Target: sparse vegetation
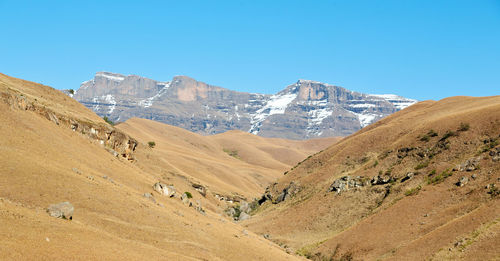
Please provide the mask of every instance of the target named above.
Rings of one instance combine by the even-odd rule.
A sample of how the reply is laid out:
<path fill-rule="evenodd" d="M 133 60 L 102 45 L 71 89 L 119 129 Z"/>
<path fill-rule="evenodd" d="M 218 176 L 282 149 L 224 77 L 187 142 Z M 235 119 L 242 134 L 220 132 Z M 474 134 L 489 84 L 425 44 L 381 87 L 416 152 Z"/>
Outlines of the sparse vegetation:
<path fill-rule="evenodd" d="M 392 151 L 393 150 L 387 150 L 389 151 L 385 151 L 380 155 L 377 157 L 381 160 L 382 160 L 388 157 L 389 155 Z"/>
<path fill-rule="evenodd" d="M 379 163 L 378 160 L 376 160 L 373 165 L 372 167 L 376 167 Z"/>
<path fill-rule="evenodd" d="M 452 173 L 449 169 L 447 169 L 438 175 L 433 177 L 429 177 L 427 181 L 428 184 L 436 184 L 441 183 L 445 179 L 453 174 Z"/>
<path fill-rule="evenodd" d="M 107 116 L 104 116 L 103 119 L 105 122 L 113 126 L 114 126 L 114 122 L 110 120 Z"/>
<path fill-rule="evenodd" d="M 418 194 L 422 187 L 420 185 L 414 188 L 410 189 L 409 188 L 406 192 L 405 190 L 405 194 L 404 192 L 405 196 L 410 196 Z"/>
<path fill-rule="evenodd" d="M 154 141 L 149 141 L 148 144 L 149 148 L 154 148 L 156 144 Z"/>
<path fill-rule="evenodd" d="M 240 159 L 240 155 L 239 157 L 238 152 L 237 150 L 223 149 L 224 152 L 228 154 L 228 155 L 237 159 Z"/>
<path fill-rule="evenodd" d="M 439 141 L 441 141 L 441 142 L 446 140 L 451 137 L 456 136 L 457 136 L 457 133 L 453 131 L 449 130 L 448 130 Z"/>
<path fill-rule="evenodd" d="M 470 126 L 468 123 L 460 123 L 460 128 L 459 126 L 458 131 L 465 131 L 469 130 Z"/>
<path fill-rule="evenodd" d="M 484 141 L 485 145 L 482 147 L 481 152 L 482 153 L 489 151 L 491 149 L 495 148 L 499 143 L 497 139 L 492 139 Z"/>
<path fill-rule="evenodd" d="M 73 95 L 75 92 L 73 89 L 69 89 L 68 92 Z"/>
<path fill-rule="evenodd" d="M 431 138 L 427 135 L 424 135 L 424 136 L 420 138 L 420 141 L 428 142 L 430 139 Z"/>
<path fill-rule="evenodd" d="M 193 197 L 191 193 L 189 192 L 183 192 L 186 194 L 187 198 L 192 198 Z"/>
<path fill-rule="evenodd" d="M 422 169 L 428 166 L 429 162 L 430 161 L 425 161 L 418 164 L 418 165 L 413 168 L 416 170 Z"/>
<path fill-rule="evenodd" d="M 500 189 L 495 186 L 494 184 L 490 184 L 490 187 L 488 192 L 486 192 L 492 196 L 490 197 L 498 197 L 496 196 L 500 195 Z"/>
<path fill-rule="evenodd" d="M 432 129 L 426 134 L 430 137 L 434 137 L 438 136 L 438 133 Z"/>

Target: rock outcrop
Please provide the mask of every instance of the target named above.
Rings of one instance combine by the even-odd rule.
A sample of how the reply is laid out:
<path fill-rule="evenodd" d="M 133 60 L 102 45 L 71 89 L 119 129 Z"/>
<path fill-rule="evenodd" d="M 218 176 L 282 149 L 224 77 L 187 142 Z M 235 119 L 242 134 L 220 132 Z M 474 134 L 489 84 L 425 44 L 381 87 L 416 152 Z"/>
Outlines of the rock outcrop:
<path fill-rule="evenodd" d="M 158 182 L 153 185 L 154 192 L 155 191 L 163 195 L 170 197 L 174 197 L 176 192 L 175 188 L 171 185 L 168 185 Z"/>
<path fill-rule="evenodd" d="M 335 192 L 339 194 L 344 191 L 346 191 L 357 188 L 363 187 L 370 184 L 370 181 L 366 178 L 362 176 L 350 177 L 352 176 L 345 176 L 335 180 L 330 186 L 328 190 L 330 192 Z"/>
<path fill-rule="evenodd" d="M 136 140 L 124 133 L 105 123 L 96 123 L 88 121 L 56 112 L 39 103 L 35 100 L 31 100 L 22 94 L 14 92 L 13 90 L 7 90 L 9 91 L 0 93 L 0 101 L 1 101 L 9 105 L 11 109 L 24 110 L 31 111 L 64 128 L 69 128 L 74 131 L 80 133 L 97 142 L 116 157 L 122 157 L 130 161 L 134 161 L 135 159 L 133 154 L 138 144 Z"/>
<path fill-rule="evenodd" d="M 51 205 L 47 208 L 47 212 L 50 216 L 58 218 L 64 218 L 62 219 L 72 220 L 74 209 L 73 205 L 71 203 L 67 202 L 64 202 L 60 203 Z"/>
<path fill-rule="evenodd" d="M 463 163 L 457 166 L 452 170 L 457 171 L 472 171 L 476 170 L 479 166 L 479 163 L 481 159 L 481 157 L 475 157 L 467 160 Z"/>

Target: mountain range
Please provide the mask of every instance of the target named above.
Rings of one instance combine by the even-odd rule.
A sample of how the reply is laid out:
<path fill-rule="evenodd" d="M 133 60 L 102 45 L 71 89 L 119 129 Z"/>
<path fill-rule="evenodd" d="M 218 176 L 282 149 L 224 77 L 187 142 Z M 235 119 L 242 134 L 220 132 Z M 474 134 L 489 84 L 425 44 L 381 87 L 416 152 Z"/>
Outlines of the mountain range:
<path fill-rule="evenodd" d="M 414 104 L 416 100 L 406 98 L 391 94 L 383 95 L 365 94 L 348 90 L 342 87 L 309 80 L 298 80 L 275 95 L 239 92 L 207 84 L 186 76 L 175 76 L 170 82 L 161 82 L 135 75 L 125 75 L 107 72 L 98 72 L 92 79 L 81 84 L 72 97 L 92 110 L 102 117 L 107 116 L 111 121 L 121 122 L 133 117 L 149 119 L 180 127 L 204 135 L 216 134 L 231 130 L 241 130 L 265 137 L 275 137 L 293 139 L 302 139 L 348 135 L 390 114 Z"/>
<path fill-rule="evenodd" d="M 498 260 L 500 239 L 500 96 L 484 97 L 451 97 L 438 101 L 424 101 L 392 114 L 347 137 L 294 140 L 260 137 L 244 131 L 234 130 L 214 135 L 202 135 L 177 127 L 145 119 L 134 118 L 112 125 L 74 99 L 50 87 L 0 74 L 0 217 L 0 260 L 305 260 Z"/>

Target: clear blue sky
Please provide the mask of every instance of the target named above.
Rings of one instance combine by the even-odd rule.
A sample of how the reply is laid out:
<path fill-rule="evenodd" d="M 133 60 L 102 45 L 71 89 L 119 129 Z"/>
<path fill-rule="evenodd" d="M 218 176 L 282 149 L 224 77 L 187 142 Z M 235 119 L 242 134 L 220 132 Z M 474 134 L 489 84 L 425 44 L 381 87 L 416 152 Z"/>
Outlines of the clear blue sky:
<path fill-rule="evenodd" d="M 275 93 L 299 79 L 309 79 L 339 85 L 355 91 L 370 93 L 393 93 L 420 100 L 441 98 L 458 95 L 484 96 L 500 94 L 500 0 L 458 1 L 417 0 L 371 1 L 344 0 L 340 1 L 188 1 L 40 1 L 0 0 L 0 72 L 62 89 L 77 89 L 81 82 L 92 78 L 96 71 L 109 71 L 127 74 L 135 74 L 167 82 L 175 75 L 187 75 L 208 83 L 239 91 L 267 93 Z"/>

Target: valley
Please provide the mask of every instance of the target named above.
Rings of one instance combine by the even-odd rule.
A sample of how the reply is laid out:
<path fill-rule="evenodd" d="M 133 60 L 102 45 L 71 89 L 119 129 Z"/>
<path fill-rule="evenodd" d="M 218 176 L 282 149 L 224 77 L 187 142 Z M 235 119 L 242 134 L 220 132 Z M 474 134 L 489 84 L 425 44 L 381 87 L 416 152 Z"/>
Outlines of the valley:
<path fill-rule="evenodd" d="M 311 139 L 286 139 L 260 136 L 239 129 L 206 135 L 147 119 L 131 117 L 114 125 L 64 93 L 47 86 L 0 74 L 0 236 L 0 260 L 69 260 L 230 260 L 237 259 L 254 260 L 494 260 L 499 257 L 500 231 L 500 97 L 452 97 L 437 101 L 423 101 L 393 113 L 346 137 L 323 137 Z M 75 209 L 59 218 L 49 210 L 51 205 L 68 201 Z M 188 93 L 184 98 L 195 97 Z"/>

